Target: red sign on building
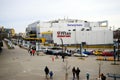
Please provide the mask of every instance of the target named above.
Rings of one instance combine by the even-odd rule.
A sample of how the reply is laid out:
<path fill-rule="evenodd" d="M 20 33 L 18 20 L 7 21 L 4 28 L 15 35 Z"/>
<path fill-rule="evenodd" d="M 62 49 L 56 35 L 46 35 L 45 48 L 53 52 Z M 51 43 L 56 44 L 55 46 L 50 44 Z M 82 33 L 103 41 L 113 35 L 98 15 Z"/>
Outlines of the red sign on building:
<path fill-rule="evenodd" d="M 71 33 L 70 32 L 62 31 L 58 31 L 57 33 L 57 37 L 71 37 Z"/>

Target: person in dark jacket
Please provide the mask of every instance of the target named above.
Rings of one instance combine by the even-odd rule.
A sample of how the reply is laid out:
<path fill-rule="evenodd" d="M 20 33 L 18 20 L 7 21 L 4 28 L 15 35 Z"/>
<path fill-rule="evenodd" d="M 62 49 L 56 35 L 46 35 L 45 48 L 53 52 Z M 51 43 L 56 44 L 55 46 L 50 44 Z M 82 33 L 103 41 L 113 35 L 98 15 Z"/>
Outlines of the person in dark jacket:
<path fill-rule="evenodd" d="M 77 66 L 76 73 L 77 80 L 79 80 L 79 76 L 80 70 Z"/>
<path fill-rule="evenodd" d="M 74 66 L 72 70 L 73 76 L 73 80 L 75 79 L 75 75 L 76 71 Z"/>
<path fill-rule="evenodd" d="M 47 66 L 46 66 L 44 70 L 45 71 L 46 79 L 48 79 L 49 70 Z"/>
<path fill-rule="evenodd" d="M 101 76 L 101 80 L 106 80 L 106 77 L 102 72 Z"/>
<path fill-rule="evenodd" d="M 90 75 L 87 71 L 86 75 L 86 79 L 89 80 L 89 77 Z"/>
<path fill-rule="evenodd" d="M 63 63 L 64 61 L 65 56 L 63 55 L 62 54 Z"/>

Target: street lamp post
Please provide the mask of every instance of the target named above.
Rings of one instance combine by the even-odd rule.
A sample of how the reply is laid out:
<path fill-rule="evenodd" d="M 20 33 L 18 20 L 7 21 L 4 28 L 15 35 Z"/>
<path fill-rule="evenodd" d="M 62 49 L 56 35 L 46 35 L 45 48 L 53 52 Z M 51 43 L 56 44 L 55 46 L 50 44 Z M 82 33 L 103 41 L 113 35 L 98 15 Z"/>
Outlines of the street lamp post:
<path fill-rule="evenodd" d="M 100 62 L 98 63 L 99 67 L 99 70 L 98 75 L 100 79 L 101 70 L 101 67 L 102 63 L 100 59 Z"/>
<path fill-rule="evenodd" d="M 120 55 L 119 45 L 120 41 L 120 31 L 119 29 L 117 35 L 118 33 L 118 49 L 117 53 L 118 57 L 118 61 L 120 61 L 119 57 Z"/>
<path fill-rule="evenodd" d="M 115 43 L 113 48 L 114 50 L 114 64 L 116 64 L 116 48 Z"/>
<path fill-rule="evenodd" d="M 116 55 L 117 57 L 116 50 L 116 42 L 115 40 L 113 47 L 114 53 L 114 57 L 113 55 L 114 59 L 114 63 L 111 64 L 115 65 L 120 65 L 116 63 Z"/>
<path fill-rule="evenodd" d="M 65 74 L 65 80 L 68 80 L 68 68 L 69 70 L 70 66 L 68 66 L 68 61 L 66 59 L 65 71 L 66 71 Z M 63 51 L 63 40 L 64 39 L 60 38 L 62 45 L 62 56 L 64 56 Z"/>
<path fill-rule="evenodd" d="M 70 69 L 70 65 L 68 65 L 68 61 L 66 59 L 65 65 L 64 69 L 65 67 L 65 80 L 68 80 L 68 73 L 69 75 L 68 70 Z"/>
<path fill-rule="evenodd" d="M 99 77 L 100 79 L 101 67 L 101 63 L 99 63 Z"/>
<path fill-rule="evenodd" d="M 62 56 L 63 54 L 63 40 L 64 39 L 60 38 L 62 45 Z"/>
<path fill-rule="evenodd" d="M 81 41 L 80 48 L 80 54 L 82 58 L 82 43 Z"/>

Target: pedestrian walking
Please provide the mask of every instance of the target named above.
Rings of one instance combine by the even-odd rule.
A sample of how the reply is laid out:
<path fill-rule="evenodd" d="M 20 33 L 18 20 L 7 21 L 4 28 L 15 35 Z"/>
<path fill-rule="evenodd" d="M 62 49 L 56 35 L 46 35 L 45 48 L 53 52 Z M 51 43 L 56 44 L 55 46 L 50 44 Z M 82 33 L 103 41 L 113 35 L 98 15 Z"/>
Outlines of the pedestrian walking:
<path fill-rule="evenodd" d="M 45 72 L 46 79 L 48 79 L 49 70 L 47 66 L 46 66 L 44 70 Z"/>
<path fill-rule="evenodd" d="M 52 56 L 52 60 L 54 63 L 54 56 Z"/>
<path fill-rule="evenodd" d="M 28 52 L 31 56 L 32 54 L 32 52 L 31 45 L 28 49 Z"/>
<path fill-rule="evenodd" d="M 50 79 L 53 79 L 53 72 L 51 70 L 49 74 L 50 75 Z"/>
<path fill-rule="evenodd" d="M 73 76 L 73 80 L 75 79 L 75 75 L 76 71 L 74 66 L 72 70 Z"/>
<path fill-rule="evenodd" d="M 30 49 L 30 54 L 32 57 L 32 49 Z"/>
<path fill-rule="evenodd" d="M 2 50 L 1 46 L 0 49 L 0 55 L 2 51 Z"/>
<path fill-rule="evenodd" d="M 101 76 L 101 80 L 106 80 L 106 77 L 102 72 Z"/>
<path fill-rule="evenodd" d="M 58 55 L 57 53 L 55 59 L 58 59 L 59 58 Z"/>
<path fill-rule="evenodd" d="M 35 52 L 34 48 L 33 50 L 32 48 L 32 54 L 34 57 Z"/>
<path fill-rule="evenodd" d="M 30 49 L 32 48 L 28 48 L 28 53 L 30 53 Z"/>
<path fill-rule="evenodd" d="M 79 67 L 77 67 L 76 72 L 76 74 L 77 80 L 79 80 L 79 75 L 80 71 Z"/>
<path fill-rule="evenodd" d="M 63 55 L 62 54 L 63 63 L 64 61 L 65 56 Z"/>
<path fill-rule="evenodd" d="M 87 71 L 86 75 L 86 79 L 89 80 L 89 77 L 90 75 Z"/>
<path fill-rule="evenodd" d="M 28 50 L 28 54 L 29 52 L 30 54 L 31 46 L 29 46 Z"/>

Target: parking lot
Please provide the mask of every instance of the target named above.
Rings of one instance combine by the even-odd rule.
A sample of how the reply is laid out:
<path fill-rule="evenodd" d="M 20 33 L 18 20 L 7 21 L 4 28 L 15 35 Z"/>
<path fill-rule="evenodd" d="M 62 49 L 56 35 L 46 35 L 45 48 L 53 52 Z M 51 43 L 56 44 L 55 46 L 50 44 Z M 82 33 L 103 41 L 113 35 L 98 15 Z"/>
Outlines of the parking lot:
<path fill-rule="evenodd" d="M 72 80 L 72 69 L 75 65 L 75 67 L 79 67 L 81 71 L 80 74 L 80 80 L 86 80 L 86 73 L 88 72 L 90 75 L 90 80 L 97 80 L 95 79 L 99 77 L 99 66 L 100 68 L 101 70 L 100 71 L 106 75 L 107 79 L 108 80 L 112 80 L 114 79 L 109 77 L 108 78 L 107 73 L 118 74 L 120 74 L 120 65 L 112 65 L 113 61 L 100 61 L 96 60 L 97 57 L 93 55 L 86 57 L 83 58 L 71 56 L 72 57 L 66 57 L 64 62 L 63 63 L 62 59 L 60 55 L 59 58 L 56 59 L 55 56 L 51 55 L 48 55 L 42 54 L 38 56 L 36 55 L 31 57 L 27 50 L 20 48 L 17 46 L 15 46 L 15 49 L 10 49 L 12 50 L 7 49 L 4 45 L 2 53 L 0 56 L 0 80 L 46 80 L 45 78 L 45 74 L 44 70 L 45 66 L 48 66 L 49 70 L 52 70 L 54 74 L 53 76 L 53 80 L 65 80 L 65 73 L 66 63 L 68 63 L 67 66 L 71 68 L 68 69 L 68 80 Z M 115 62 L 118 64 L 120 64 L 120 62 Z M 100 65 L 102 66 L 100 67 L 99 65 Z M 119 80 L 118 78 L 117 80 Z"/>

